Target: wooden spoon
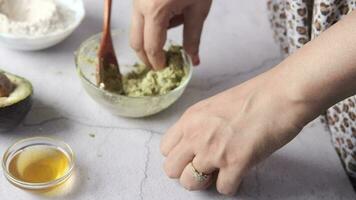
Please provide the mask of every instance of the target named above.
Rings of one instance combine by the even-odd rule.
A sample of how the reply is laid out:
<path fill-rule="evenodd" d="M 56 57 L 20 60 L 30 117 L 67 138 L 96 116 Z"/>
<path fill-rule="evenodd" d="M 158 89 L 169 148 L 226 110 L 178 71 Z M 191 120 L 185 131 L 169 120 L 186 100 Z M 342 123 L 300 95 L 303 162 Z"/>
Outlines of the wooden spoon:
<path fill-rule="evenodd" d="M 111 10 L 112 0 L 105 0 L 104 11 L 104 21 L 103 32 L 100 47 L 98 52 L 98 56 L 99 64 L 98 62 L 96 73 L 97 85 L 103 89 L 113 92 L 122 93 L 123 91 L 121 75 L 118 62 L 116 56 L 112 42 L 111 31 L 110 27 L 111 19 Z"/>

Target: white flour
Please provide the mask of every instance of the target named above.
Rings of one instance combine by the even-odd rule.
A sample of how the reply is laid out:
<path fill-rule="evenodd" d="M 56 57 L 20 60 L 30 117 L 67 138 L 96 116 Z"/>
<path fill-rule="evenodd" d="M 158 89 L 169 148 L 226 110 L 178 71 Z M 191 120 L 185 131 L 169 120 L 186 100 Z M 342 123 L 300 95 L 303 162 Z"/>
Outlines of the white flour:
<path fill-rule="evenodd" d="M 7 33 L 19 36 L 41 36 L 46 35 L 60 31 L 65 29 L 73 23 L 75 15 L 74 11 L 64 6 L 58 4 L 53 0 L 0 0 L 0 32 Z"/>

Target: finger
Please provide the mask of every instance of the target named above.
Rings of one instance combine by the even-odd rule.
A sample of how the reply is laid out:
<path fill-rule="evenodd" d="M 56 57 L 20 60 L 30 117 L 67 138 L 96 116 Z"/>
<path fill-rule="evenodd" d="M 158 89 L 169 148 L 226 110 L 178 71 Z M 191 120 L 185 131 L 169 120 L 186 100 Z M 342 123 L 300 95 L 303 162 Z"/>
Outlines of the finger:
<path fill-rule="evenodd" d="M 193 65 L 198 65 L 200 62 L 199 54 L 199 50 L 200 40 L 204 22 L 210 9 L 211 4 L 211 0 L 206 0 L 210 2 L 206 4 L 195 4 L 187 8 L 184 12 L 184 19 L 185 19 L 184 23 L 183 40 L 183 44 L 184 48 L 191 57 L 192 59 Z"/>
<path fill-rule="evenodd" d="M 177 15 L 172 18 L 169 22 L 169 28 L 173 28 L 183 24 L 184 22 L 184 16 L 182 13 L 181 15 Z"/>
<path fill-rule="evenodd" d="M 134 10 L 133 12 L 131 26 L 130 37 L 130 41 L 131 47 L 135 50 L 137 55 L 142 62 L 147 66 L 151 66 L 150 65 L 149 61 L 145 53 L 144 48 L 144 19 L 143 17 L 138 11 Z"/>
<path fill-rule="evenodd" d="M 166 61 L 165 54 L 163 48 L 166 41 L 168 24 L 168 19 L 162 19 L 161 16 L 158 20 L 153 17 L 149 16 L 145 18 L 144 37 L 144 48 L 149 61 L 150 62 L 152 67 L 157 70 L 162 69 L 166 66 Z"/>
<path fill-rule="evenodd" d="M 194 157 L 194 152 L 191 146 L 185 142 L 180 142 L 168 155 L 166 161 L 165 159 L 164 167 L 165 173 L 171 178 L 179 178 L 181 175 L 186 165 L 190 162 L 191 162 Z"/>
<path fill-rule="evenodd" d="M 181 177 L 180 178 L 180 182 L 182 186 L 189 190 L 201 190 L 205 189 L 211 185 L 212 181 L 212 174 L 216 169 L 213 165 L 213 164 L 209 162 L 208 157 L 204 157 L 204 158 L 198 155 L 197 155 L 190 164 L 187 165 L 182 173 Z M 206 177 L 206 178 L 199 179 L 197 176 L 196 172 L 200 172 L 207 176 Z"/>
<path fill-rule="evenodd" d="M 229 167 L 231 168 L 221 168 L 219 172 L 216 185 L 218 192 L 222 194 L 231 196 L 235 195 L 236 192 L 241 182 L 243 173 L 243 170 L 242 170 L 238 168 L 233 168 Z"/>
<path fill-rule="evenodd" d="M 172 126 L 163 137 L 161 140 L 160 147 L 161 153 L 165 156 L 167 156 L 172 149 L 179 143 L 182 137 L 182 131 L 180 127 L 181 127 L 179 122 L 178 122 Z"/>

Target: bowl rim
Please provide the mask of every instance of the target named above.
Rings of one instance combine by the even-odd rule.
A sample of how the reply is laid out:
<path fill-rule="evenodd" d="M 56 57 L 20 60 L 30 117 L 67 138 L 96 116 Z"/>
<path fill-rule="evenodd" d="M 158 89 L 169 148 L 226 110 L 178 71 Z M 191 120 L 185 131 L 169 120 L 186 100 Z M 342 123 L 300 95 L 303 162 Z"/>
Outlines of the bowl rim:
<path fill-rule="evenodd" d="M 68 31 L 76 29 L 82 22 L 84 19 L 86 15 L 86 12 L 83 0 L 78 0 L 80 1 L 76 1 L 81 5 L 79 5 L 79 9 L 72 9 L 75 13 L 76 14 L 74 23 L 71 23 L 68 27 L 61 31 L 58 31 L 43 35 L 27 36 L 29 35 L 17 35 L 9 33 L 3 33 L 5 32 L 0 33 L 0 37 L 2 37 L 6 39 L 15 39 L 34 40 L 48 38 L 57 37 Z M 78 16 L 76 15 L 79 14 Z"/>
<path fill-rule="evenodd" d="M 99 88 L 98 86 L 93 83 L 84 76 L 78 64 L 79 62 L 79 54 L 83 48 L 87 46 L 88 43 L 92 41 L 92 40 L 101 36 L 102 32 L 101 32 L 91 36 L 83 42 L 81 44 L 75 52 L 74 54 L 75 58 L 75 66 L 78 76 L 83 80 L 89 85 L 96 90 L 98 90 L 108 96 L 114 96 L 122 98 L 135 99 L 143 99 L 164 97 L 183 89 L 187 86 L 190 81 L 192 77 L 193 71 L 193 66 L 191 58 L 186 52 L 184 49 L 181 50 L 185 60 L 186 60 L 187 65 L 188 73 L 179 86 L 168 92 L 167 93 L 153 96 L 128 96 L 110 92 Z M 125 32 L 124 29 L 115 29 L 113 30 L 112 31 L 112 36 L 118 35 L 120 33 Z"/>
<path fill-rule="evenodd" d="M 72 149 L 68 144 L 63 141 L 49 137 L 37 136 L 39 137 L 32 137 L 18 140 L 7 148 L 2 158 L 2 167 L 4 172 L 3 172 L 5 176 L 8 180 L 11 183 L 22 188 L 33 190 L 40 189 L 44 189 L 56 186 L 67 180 L 72 174 L 75 166 L 75 158 L 74 153 Z M 31 141 L 32 140 L 38 140 L 43 142 L 38 142 L 36 143 L 42 144 L 46 144 L 46 141 L 51 141 L 55 143 L 59 143 L 65 147 L 67 149 L 64 149 L 58 145 L 55 146 L 67 154 L 68 154 L 70 161 L 70 166 L 64 175 L 54 180 L 45 182 L 33 183 L 20 180 L 11 174 L 8 169 L 7 163 L 10 149 L 17 145 L 22 143 Z M 16 152 L 20 150 L 22 149 L 17 149 Z M 35 146 L 37 145 L 32 145 Z"/>

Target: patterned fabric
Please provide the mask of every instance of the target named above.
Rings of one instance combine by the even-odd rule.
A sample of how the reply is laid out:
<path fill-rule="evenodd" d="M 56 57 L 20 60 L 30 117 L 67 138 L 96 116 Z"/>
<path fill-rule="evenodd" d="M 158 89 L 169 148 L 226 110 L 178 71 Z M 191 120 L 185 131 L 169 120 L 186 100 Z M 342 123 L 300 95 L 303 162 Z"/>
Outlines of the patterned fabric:
<path fill-rule="evenodd" d="M 356 0 L 268 0 L 268 8 L 270 12 L 269 18 L 274 32 L 274 37 L 280 44 L 282 53 L 285 57 L 289 55 L 312 39 L 320 35 L 325 30 L 356 8 Z M 338 103 L 327 111 L 324 120 L 329 128 L 331 135 L 331 140 L 337 152 L 348 175 L 354 180 L 356 180 L 356 95 Z"/>

